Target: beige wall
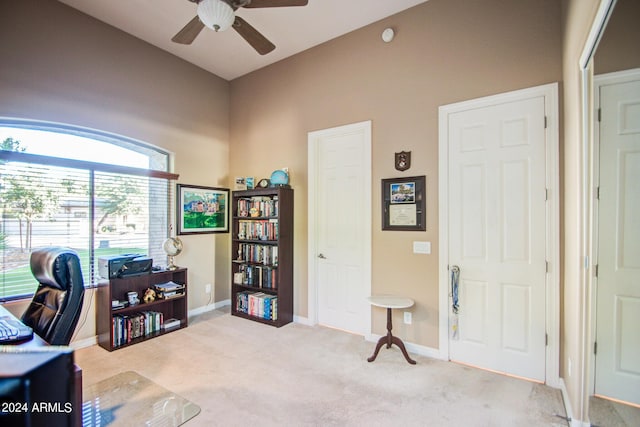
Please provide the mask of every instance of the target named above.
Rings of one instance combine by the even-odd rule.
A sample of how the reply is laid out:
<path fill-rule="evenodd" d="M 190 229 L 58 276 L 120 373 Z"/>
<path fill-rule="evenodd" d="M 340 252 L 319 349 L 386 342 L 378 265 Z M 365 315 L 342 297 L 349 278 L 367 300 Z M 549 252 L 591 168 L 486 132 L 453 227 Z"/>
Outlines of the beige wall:
<path fill-rule="evenodd" d="M 594 72 L 596 75 L 606 73 L 631 69 L 640 67 L 640 25 L 638 25 L 638 19 L 640 16 L 640 2 L 636 0 L 618 0 L 616 4 L 611 17 L 608 22 L 603 36 L 597 48 L 594 60 Z"/>
<path fill-rule="evenodd" d="M 276 168 L 289 167 L 295 195 L 295 315 L 307 316 L 307 132 L 365 120 L 372 120 L 373 134 L 372 189 L 373 293 L 402 293 L 415 299 L 412 325 L 402 325 L 399 311 L 394 322 L 408 341 L 434 348 L 438 348 L 438 106 L 469 99 L 562 80 L 560 6 L 556 0 L 499 1 L 431 0 L 423 4 L 231 82 L 231 176 L 267 177 Z M 380 231 L 380 178 L 427 175 L 427 232 Z M 412 151 L 412 168 L 403 173 L 394 170 L 394 153 L 402 150 Z M 432 241 L 432 254 L 424 256 L 411 253 L 414 240 Z M 374 310 L 373 333 L 384 334 L 386 321 L 382 311 Z M 385 27 L 393 27 L 398 35 L 392 43 L 384 44 L 379 36 Z"/>
<path fill-rule="evenodd" d="M 228 183 L 229 127 L 229 84 L 224 80 L 53 0 L 1 1 L 0 9 L 0 117 L 24 118 L 66 123 L 111 132 L 140 140 L 172 152 L 175 156 L 174 171 L 180 175 L 179 182 L 200 185 L 222 186 Z M 229 298 L 229 234 L 216 235 L 184 236 L 185 251 L 175 259 L 177 264 L 189 267 L 189 310 L 207 305 L 210 296 L 204 293 L 206 283 L 214 284 L 215 301 Z M 87 320 L 77 339 L 94 337 L 92 291 L 89 291 L 83 315 Z"/>
<path fill-rule="evenodd" d="M 587 420 L 586 400 L 585 396 L 587 368 L 584 359 L 586 306 L 584 258 L 584 248 L 586 244 L 582 237 L 582 231 L 585 225 L 582 220 L 583 211 L 582 207 L 583 199 L 581 192 L 583 177 L 581 162 L 583 156 L 581 108 L 582 102 L 579 60 L 600 1 L 596 0 L 563 0 L 563 59 L 564 109 L 563 192 L 564 217 L 563 226 L 563 308 L 561 334 L 561 376 L 564 380 L 568 394 L 572 415 L 577 420 Z"/>

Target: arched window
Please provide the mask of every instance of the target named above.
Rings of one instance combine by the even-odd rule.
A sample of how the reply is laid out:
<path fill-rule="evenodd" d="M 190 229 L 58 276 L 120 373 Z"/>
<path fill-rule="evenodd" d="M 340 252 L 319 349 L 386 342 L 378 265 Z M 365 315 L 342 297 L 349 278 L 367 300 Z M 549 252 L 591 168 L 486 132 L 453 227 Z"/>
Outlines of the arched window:
<path fill-rule="evenodd" d="M 163 240 L 168 236 L 173 192 L 171 180 L 176 178 L 169 170 L 169 154 L 149 145 L 123 137 L 102 132 L 55 124 L 9 120 L 1 120 L 0 126 L 0 301 L 28 297 L 35 291 L 36 283 L 29 269 L 29 256 L 32 249 L 47 246 L 65 246 L 75 250 L 80 254 L 85 284 L 96 284 L 99 278 L 98 260 L 102 257 L 132 253 L 149 256 L 161 264 L 165 263 L 166 257 L 161 248 Z"/>

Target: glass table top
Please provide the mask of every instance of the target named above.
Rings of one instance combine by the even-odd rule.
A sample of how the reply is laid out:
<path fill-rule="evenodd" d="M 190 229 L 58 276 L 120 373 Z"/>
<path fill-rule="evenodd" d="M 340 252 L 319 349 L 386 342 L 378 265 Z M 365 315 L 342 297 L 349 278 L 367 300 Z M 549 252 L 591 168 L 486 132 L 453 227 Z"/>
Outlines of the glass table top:
<path fill-rule="evenodd" d="M 127 371 L 106 379 L 97 383 L 83 388 L 83 427 L 122 426 L 179 426 L 200 413 L 200 407 L 186 399 L 166 389 L 145 377 L 133 371 Z"/>

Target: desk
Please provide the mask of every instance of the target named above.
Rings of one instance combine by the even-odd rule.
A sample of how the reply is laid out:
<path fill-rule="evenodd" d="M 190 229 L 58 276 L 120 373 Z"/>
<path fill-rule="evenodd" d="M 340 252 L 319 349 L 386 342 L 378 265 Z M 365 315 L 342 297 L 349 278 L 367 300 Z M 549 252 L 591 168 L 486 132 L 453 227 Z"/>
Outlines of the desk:
<path fill-rule="evenodd" d="M 416 361 L 410 358 L 401 339 L 392 335 L 392 309 L 408 308 L 414 305 L 413 299 L 394 296 L 371 296 L 367 299 L 371 305 L 386 308 L 387 310 L 387 335 L 380 338 L 377 344 L 373 355 L 367 359 L 369 362 L 373 362 L 376 358 L 381 347 L 385 344 L 389 349 L 393 343 L 394 344 L 399 347 L 408 363 L 412 364 L 416 364 Z"/>
<path fill-rule="evenodd" d="M 80 426 L 82 425 L 82 370 L 76 365 L 74 365 L 74 383 L 75 393 L 73 405 L 73 412 L 75 420 L 75 425 Z M 41 351 L 46 349 L 49 345 L 47 342 L 35 333 L 34 332 L 32 340 L 23 341 L 13 344 L 7 344 L 6 346 L 22 351 L 23 350 L 27 352 L 30 350 L 37 352 L 39 348 Z M 0 316 L 8 316 L 16 318 L 13 314 L 6 309 L 1 303 L 0 306 Z M 0 368 L 0 376 L 2 376 L 4 370 Z M 10 375 L 13 373 L 8 371 L 6 373 Z"/>

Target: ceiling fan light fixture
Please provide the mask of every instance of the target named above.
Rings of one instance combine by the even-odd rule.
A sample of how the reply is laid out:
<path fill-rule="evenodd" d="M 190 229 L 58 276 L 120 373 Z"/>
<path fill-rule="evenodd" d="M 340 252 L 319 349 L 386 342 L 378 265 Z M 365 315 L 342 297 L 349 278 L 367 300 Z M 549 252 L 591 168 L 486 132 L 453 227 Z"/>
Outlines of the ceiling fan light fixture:
<path fill-rule="evenodd" d="M 203 0 L 198 3 L 197 12 L 199 18 L 204 25 L 216 31 L 224 31 L 231 27 L 235 20 L 235 17 L 233 9 L 229 4 L 221 0 Z"/>

